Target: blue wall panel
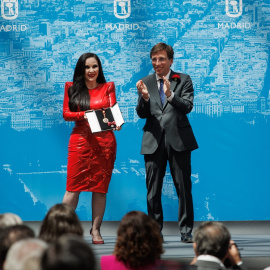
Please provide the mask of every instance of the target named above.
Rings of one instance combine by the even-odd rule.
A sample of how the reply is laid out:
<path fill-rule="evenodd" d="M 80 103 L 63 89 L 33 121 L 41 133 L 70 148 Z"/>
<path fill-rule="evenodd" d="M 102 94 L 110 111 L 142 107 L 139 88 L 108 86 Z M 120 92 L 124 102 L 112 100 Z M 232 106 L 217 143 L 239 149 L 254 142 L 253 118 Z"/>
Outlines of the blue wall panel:
<path fill-rule="evenodd" d="M 194 84 L 195 93 L 194 108 L 189 117 L 200 147 L 192 156 L 192 174 L 195 220 L 270 220 L 269 199 L 270 181 L 269 177 L 270 63 L 269 59 L 270 37 L 270 1 L 242 0 L 235 1 L 191 0 L 184 1 L 138 0 L 86 0 L 76 1 L 42 0 L 1 0 L 0 36 L 0 212 L 15 212 L 25 220 L 42 220 L 47 210 L 56 203 L 61 202 L 65 189 L 68 140 L 73 124 L 65 122 L 62 117 L 64 82 L 72 80 L 74 67 L 80 55 L 88 51 L 96 53 L 100 56 L 107 81 L 115 81 L 117 97 L 126 122 L 121 132 L 116 132 L 118 151 L 112 179 L 109 189 L 105 220 L 119 220 L 128 211 L 136 209 L 146 211 L 146 198 L 145 175 L 143 157 L 139 154 L 144 120 L 138 119 L 135 111 L 137 96 L 135 85 L 138 79 L 153 72 L 149 55 L 152 46 L 162 41 L 174 46 L 175 56 L 172 70 L 190 74 Z M 163 200 L 165 220 L 176 220 L 178 204 L 176 195 L 168 168 L 163 187 Z M 82 193 L 77 211 L 82 220 L 91 220 L 91 193 Z"/>

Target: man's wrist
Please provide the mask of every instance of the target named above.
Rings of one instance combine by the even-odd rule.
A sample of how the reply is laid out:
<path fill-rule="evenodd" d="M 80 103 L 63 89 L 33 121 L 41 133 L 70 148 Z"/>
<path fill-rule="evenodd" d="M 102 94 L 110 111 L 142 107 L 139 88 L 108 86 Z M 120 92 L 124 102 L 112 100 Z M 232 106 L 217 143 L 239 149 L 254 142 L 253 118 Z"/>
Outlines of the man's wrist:
<path fill-rule="evenodd" d="M 142 94 L 143 100 L 144 98 L 147 102 L 149 99 L 149 94 Z"/>
<path fill-rule="evenodd" d="M 168 103 L 169 102 L 171 102 L 174 96 L 174 92 L 170 91 L 170 96 L 167 96 Z"/>

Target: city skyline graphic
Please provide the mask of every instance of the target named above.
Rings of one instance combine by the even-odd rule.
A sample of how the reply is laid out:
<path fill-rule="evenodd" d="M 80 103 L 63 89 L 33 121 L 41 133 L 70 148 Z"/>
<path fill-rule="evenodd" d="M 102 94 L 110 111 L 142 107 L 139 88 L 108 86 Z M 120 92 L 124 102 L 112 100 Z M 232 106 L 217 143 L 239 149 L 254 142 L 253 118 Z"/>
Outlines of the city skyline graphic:
<path fill-rule="evenodd" d="M 268 140 L 270 107 L 270 63 L 269 59 L 270 37 L 270 2 L 245 0 L 232 1 L 194 0 L 181 1 L 111 0 L 100 1 L 92 0 L 69 1 L 49 0 L 1 0 L 0 35 L 0 130 L 1 134 L 0 177 L 3 188 L 0 194 L 0 212 L 16 212 L 27 220 L 41 220 L 51 206 L 62 201 L 65 188 L 68 139 L 73 126 L 73 122 L 65 122 L 62 116 L 62 107 L 65 82 L 72 81 L 74 68 L 80 55 L 85 52 L 94 52 L 100 57 L 106 80 L 115 82 L 117 99 L 125 121 L 122 131 L 115 133 L 118 145 L 117 158 L 109 191 L 105 220 L 119 220 L 128 211 L 135 209 L 146 212 L 146 195 L 144 162 L 140 152 L 143 125 L 145 120 L 139 119 L 136 113 L 137 96 L 136 81 L 153 72 L 149 54 L 152 47 L 159 42 L 165 42 L 173 46 L 175 54 L 172 70 L 191 75 L 194 88 L 194 106 L 189 118 L 200 148 L 192 153 L 192 176 L 195 220 L 243 220 L 270 219 L 269 213 L 264 211 L 267 198 L 269 153 L 270 149 Z M 166 220 L 177 220 L 178 201 L 168 166 L 163 187 L 164 216 Z M 82 192 L 77 212 L 82 220 L 91 220 L 91 194 Z M 257 207 L 246 199 L 251 196 L 257 201 Z M 15 191 L 11 196 L 7 189 Z M 232 192 L 229 201 L 227 192 Z M 251 188 L 255 181 L 256 187 Z"/>

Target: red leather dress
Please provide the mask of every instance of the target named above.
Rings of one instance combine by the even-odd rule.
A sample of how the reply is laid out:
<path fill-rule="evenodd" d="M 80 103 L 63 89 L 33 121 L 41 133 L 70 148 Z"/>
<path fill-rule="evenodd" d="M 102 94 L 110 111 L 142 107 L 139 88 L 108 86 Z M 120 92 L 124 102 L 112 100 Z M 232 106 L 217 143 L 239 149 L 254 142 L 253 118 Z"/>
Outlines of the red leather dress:
<path fill-rule="evenodd" d="M 86 191 L 103 193 L 107 193 L 116 156 L 116 140 L 113 131 L 107 131 L 95 133 L 92 133 L 87 120 L 84 119 L 84 111 L 72 112 L 70 111 L 68 103 L 69 102 L 68 91 L 69 87 L 72 86 L 72 82 L 66 82 L 63 107 L 63 116 L 66 121 L 75 121 L 75 125 L 71 134 L 68 147 L 67 180 L 66 191 Z M 95 109 L 93 110 L 110 107 L 115 104 L 116 100 L 115 91 L 115 87 L 113 82 L 108 82 L 97 86 L 96 88 L 89 90 L 90 98 L 90 109 Z"/>

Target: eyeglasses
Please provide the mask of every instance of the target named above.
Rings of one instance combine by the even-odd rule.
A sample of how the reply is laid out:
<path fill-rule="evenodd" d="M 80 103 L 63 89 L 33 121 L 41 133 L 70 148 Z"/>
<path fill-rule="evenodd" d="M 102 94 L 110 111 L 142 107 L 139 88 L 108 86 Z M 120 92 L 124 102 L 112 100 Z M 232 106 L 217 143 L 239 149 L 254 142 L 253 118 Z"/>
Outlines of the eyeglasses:
<path fill-rule="evenodd" d="M 152 58 L 151 61 L 152 59 L 152 63 L 156 63 L 157 61 L 161 62 L 165 62 L 166 59 L 168 59 L 168 57 L 166 58 Z"/>

